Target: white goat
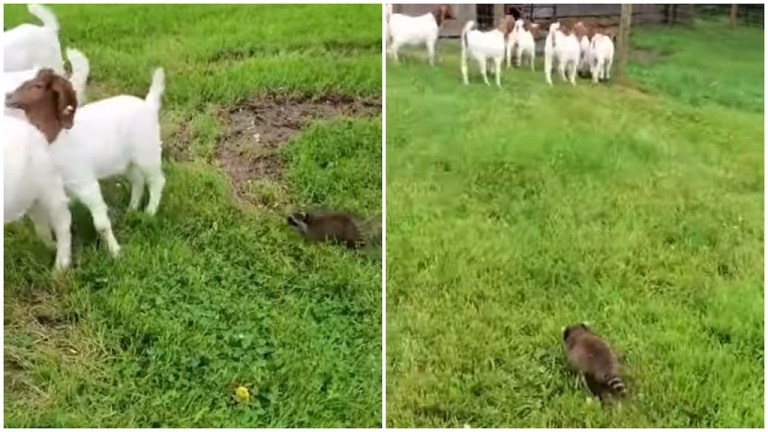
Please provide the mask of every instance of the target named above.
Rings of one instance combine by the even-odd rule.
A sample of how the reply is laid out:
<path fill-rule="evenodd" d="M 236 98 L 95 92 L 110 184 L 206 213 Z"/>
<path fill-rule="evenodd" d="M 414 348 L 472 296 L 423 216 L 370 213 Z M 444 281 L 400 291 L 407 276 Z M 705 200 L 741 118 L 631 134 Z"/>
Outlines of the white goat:
<path fill-rule="evenodd" d="M 165 180 L 161 165 L 161 143 L 159 116 L 165 79 L 163 69 L 158 68 L 154 72 L 150 89 L 145 99 L 127 95 L 122 95 L 91 103 L 78 109 L 73 128 L 50 144 L 49 151 L 53 161 L 62 176 L 67 193 L 75 197 L 88 207 L 92 215 L 95 227 L 102 237 L 112 255 L 116 257 L 121 249 L 113 234 L 105 203 L 102 196 L 98 180 L 122 174 L 127 176 L 132 186 L 129 210 L 137 210 L 147 183 L 150 197 L 146 210 L 147 214 L 155 215 L 160 202 Z M 41 115 L 30 108 L 34 98 L 30 95 L 36 83 L 34 79 L 27 82 L 8 97 L 7 104 L 23 109 L 31 123 L 35 124 L 35 117 Z"/>
<path fill-rule="evenodd" d="M 85 93 L 88 75 L 89 75 L 89 60 L 78 50 L 69 48 L 67 51 L 67 57 L 71 65 L 72 73 L 69 78 L 78 100 L 78 105 L 83 105 L 85 102 Z M 22 71 L 8 72 L 3 72 L 3 94 L 11 93 L 25 82 L 34 78 L 42 67 L 35 67 L 35 68 Z M 26 119 L 23 110 L 12 108 L 6 106 L 4 109 L 5 114 L 22 119 Z"/>
<path fill-rule="evenodd" d="M 512 29 L 512 21 L 505 18 L 500 25 L 500 29 L 495 29 L 485 32 L 474 29 L 476 23 L 471 20 L 466 23 L 461 34 L 462 43 L 461 64 L 461 68 L 463 79 L 465 85 L 469 84 L 467 59 L 471 56 L 478 64 L 486 84 L 490 85 L 487 76 L 486 68 L 488 59 L 492 59 L 494 63 L 494 70 L 496 81 L 496 85 L 500 87 L 501 66 L 504 58 L 507 44 L 507 38 Z"/>
<path fill-rule="evenodd" d="M 576 71 L 578 66 L 580 55 L 580 45 L 575 35 L 571 34 L 567 35 L 560 30 L 560 22 L 555 22 L 550 25 L 549 31 L 545 43 L 545 78 L 547 83 L 551 86 L 552 82 L 551 76 L 553 61 L 557 63 L 558 70 L 563 81 L 570 81 L 571 85 L 575 85 Z M 569 77 L 566 77 L 566 68 L 568 69 Z"/>
<path fill-rule="evenodd" d="M 46 138 L 41 132 L 26 121 L 4 115 L 2 124 L 4 153 L 4 224 L 18 220 L 28 213 L 33 223 L 36 232 L 46 246 L 56 249 L 55 270 L 63 270 L 68 268 L 71 262 L 71 215 L 62 179 L 51 159 Z M 56 238 L 55 244 L 51 236 L 52 227 Z"/>
<path fill-rule="evenodd" d="M 521 67 L 523 54 L 527 57 L 530 63 L 531 69 L 533 72 L 536 52 L 535 45 L 535 39 L 531 30 L 527 29 L 526 22 L 522 19 L 518 19 L 515 23 L 514 29 L 509 38 L 506 55 L 507 63 L 507 69 L 511 68 L 511 59 L 513 48 L 515 51 L 516 63 L 517 67 Z M 538 28 L 538 24 L 530 24 L 530 28 L 534 29 Z"/>
<path fill-rule="evenodd" d="M 61 52 L 61 47 L 58 36 L 59 26 L 57 18 L 48 8 L 35 4 L 29 4 L 28 11 L 43 22 L 43 26 L 25 23 L 3 32 L 4 58 L 4 71 L 8 72 L 32 69 L 37 67 L 44 68 L 51 68 L 59 74 L 64 74 L 64 63 Z"/>
<path fill-rule="evenodd" d="M 593 82 L 597 83 L 602 79 L 610 79 L 610 68 L 611 70 L 614 54 L 614 45 L 611 37 L 601 34 L 597 34 L 593 36 L 590 47 L 592 58 L 590 63 Z"/>
<path fill-rule="evenodd" d="M 430 65 L 434 67 L 435 53 L 435 47 L 438 39 L 440 27 L 445 20 L 454 18 L 450 6 L 446 5 L 439 6 L 435 11 L 415 17 L 397 13 L 391 13 L 391 4 L 387 10 L 387 37 L 394 60 L 399 63 L 398 52 L 401 46 L 405 46 L 426 45 Z"/>

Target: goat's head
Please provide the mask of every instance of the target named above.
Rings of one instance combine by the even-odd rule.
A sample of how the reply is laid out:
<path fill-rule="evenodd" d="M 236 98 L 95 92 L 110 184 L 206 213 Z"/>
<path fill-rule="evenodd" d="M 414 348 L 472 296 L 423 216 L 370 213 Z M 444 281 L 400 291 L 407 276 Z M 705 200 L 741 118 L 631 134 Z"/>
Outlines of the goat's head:
<path fill-rule="evenodd" d="M 533 35 L 534 39 L 538 39 L 540 35 L 540 25 L 537 23 L 527 22 L 527 29 Z"/>
<path fill-rule="evenodd" d="M 535 39 L 537 37 L 540 29 L 540 25 L 529 20 L 520 18 L 516 21 L 515 26 L 516 30 L 519 31 L 524 30 L 528 32 L 531 32 Z"/>
<path fill-rule="evenodd" d="M 437 7 L 432 13 L 434 16 L 437 23 L 438 27 L 441 27 L 442 23 L 446 20 L 450 19 L 454 19 L 457 17 L 453 13 L 451 6 L 447 4 L 444 4 Z"/>
<path fill-rule="evenodd" d="M 499 24 L 498 30 L 504 34 L 505 38 L 512 32 L 515 27 L 515 23 L 513 15 L 506 15 Z"/>
<path fill-rule="evenodd" d="M 512 35 L 511 37 L 516 38 L 514 39 L 518 38 L 520 33 L 523 32 L 525 27 L 524 22 L 522 19 L 517 19 L 514 21 Z"/>
<path fill-rule="evenodd" d="M 589 30 L 585 24 L 583 22 L 579 21 L 573 27 L 573 32 L 576 36 L 579 41 L 583 36 L 587 36 L 589 32 Z"/>
<path fill-rule="evenodd" d="M 5 106 L 23 110 L 32 125 L 38 128 L 46 137 L 49 143 L 54 141 L 62 129 L 69 129 L 73 127 L 74 118 L 78 103 L 76 95 L 70 82 L 65 78 L 57 74 L 51 69 L 40 69 L 35 77 L 23 83 L 11 93 L 6 94 Z"/>

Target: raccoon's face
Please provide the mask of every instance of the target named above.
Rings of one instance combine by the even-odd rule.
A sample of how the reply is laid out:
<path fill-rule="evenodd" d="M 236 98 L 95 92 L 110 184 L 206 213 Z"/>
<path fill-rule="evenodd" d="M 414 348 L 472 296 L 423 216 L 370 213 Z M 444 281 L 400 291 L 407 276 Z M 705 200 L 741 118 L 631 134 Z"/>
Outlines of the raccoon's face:
<path fill-rule="evenodd" d="M 296 212 L 287 217 L 287 222 L 291 228 L 298 232 L 302 233 L 306 232 L 309 218 L 308 214 L 304 212 Z"/>
<path fill-rule="evenodd" d="M 580 331 L 584 331 L 589 332 L 590 330 L 586 324 L 584 323 L 579 323 L 579 324 L 567 327 L 563 330 L 563 340 L 565 341 L 574 333 Z"/>

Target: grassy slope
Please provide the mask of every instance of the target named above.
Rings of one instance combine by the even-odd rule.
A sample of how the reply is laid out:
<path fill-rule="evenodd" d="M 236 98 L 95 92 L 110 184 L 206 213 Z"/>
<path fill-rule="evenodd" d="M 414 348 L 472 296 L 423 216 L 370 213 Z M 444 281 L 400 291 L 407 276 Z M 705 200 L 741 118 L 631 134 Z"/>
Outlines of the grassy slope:
<path fill-rule="evenodd" d="M 186 127 L 191 162 L 166 162 L 168 184 L 157 218 L 125 213 L 129 188 L 104 181 L 116 235 L 124 248 L 123 257 L 113 262 L 98 241 L 86 210 L 75 208 L 75 270 L 61 284 L 51 281 L 52 255 L 37 241 L 28 222 L 5 228 L 5 426 L 143 427 L 374 426 L 380 424 L 381 307 L 380 261 L 356 257 L 338 248 L 304 245 L 284 227 L 284 207 L 275 211 L 243 210 L 234 202 L 228 180 L 212 159 L 220 128 L 216 112 L 261 91 L 333 92 L 372 97 L 381 95 L 380 6 L 242 6 L 120 5 L 116 6 L 52 6 L 62 24 L 62 45 L 80 48 L 91 60 L 91 94 L 93 98 L 121 93 L 146 94 L 152 66 L 163 65 L 168 77 L 163 116 L 165 146 L 179 147 L 175 133 Z M 381 212 L 381 124 L 377 119 L 321 123 L 289 145 L 284 155 L 290 204 L 339 206 L 372 214 Z M 31 20 L 23 6 L 6 6 L 5 28 Z M 254 398 L 248 407 L 233 403 L 233 387 L 246 384 Z M 322 168 L 334 162 L 334 171 Z"/>
<path fill-rule="evenodd" d="M 457 48 L 442 45 L 442 64 L 431 71 L 415 52 L 404 65 L 387 65 L 387 246 L 387 300 L 388 424 L 397 426 L 554 427 L 762 426 L 763 422 L 763 33 L 754 29 L 727 31 L 724 39 L 698 38 L 691 30 L 664 30 L 656 34 L 640 32 L 632 38 L 638 45 L 665 55 L 652 64 L 631 64 L 631 72 L 646 92 L 609 84 L 596 87 L 582 80 L 575 89 L 556 80 L 552 90 L 545 85 L 540 62 L 536 73 L 517 70 L 503 73 L 501 91 L 484 86 L 475 68 L 468 88 L 461 86 Z M 614 344 L 626 365 L 632 398 L 618 410 L 604 410 L 585 404 L 585 394 L 565 368 L 560 327 L 585 319 Z"/>

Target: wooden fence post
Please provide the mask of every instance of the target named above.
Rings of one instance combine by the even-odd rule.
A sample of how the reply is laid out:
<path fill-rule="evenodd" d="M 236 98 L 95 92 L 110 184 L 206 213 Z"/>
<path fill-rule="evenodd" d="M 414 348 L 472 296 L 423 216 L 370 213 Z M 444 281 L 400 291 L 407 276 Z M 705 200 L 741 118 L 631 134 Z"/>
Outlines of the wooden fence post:
<path fill-rule="evenodd" d="M 629 54 L 629 39 L 632 11 L 632 4 L 621 4 L 621 15 L 618 39 L 617 41 L 618 47 L 618 60 L 617 77 L 622 80 L 627 78 L 627 73 L 626 71 Z"/>
<path fill-rule="evenodd" d="M 730 24 L 731 28 L 735 28 L 736 26 L 737 17 L 738 5 L 736 4 L 732 4 L 730 10 Z"/>

